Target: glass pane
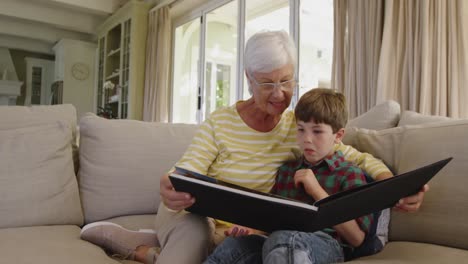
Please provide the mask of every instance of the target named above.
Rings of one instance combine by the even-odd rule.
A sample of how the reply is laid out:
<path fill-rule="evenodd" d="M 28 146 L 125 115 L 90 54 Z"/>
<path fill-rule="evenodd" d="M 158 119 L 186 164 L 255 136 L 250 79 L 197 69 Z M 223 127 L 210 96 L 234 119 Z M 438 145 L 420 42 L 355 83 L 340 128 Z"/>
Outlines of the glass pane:
<path fill-rule="evenodd" d="M 299 61 L 300 65 L 299 82 L 299 97 L 310 89 L 319 87 L 326 88 L 330 88 L 332 67 L 333 45 L 333 0 L 308 0 L 306 1 L 301 1 L 300 14 L 300 56 Z"/>
<path fill-rule="evenodd" d="M 129 77 L 130 55 L 130 44 L 131 20 L 129 19 L 124 22 L 123 41 L 123 59 L 122 68 L 121 89 L 118 91 L 121 102 L 120 118 L 125 119 L 128 115 L 128 99 Z"/>
<path fill-rule="evenodd" d="M 42 68 L 40 67 L 32 67 L 32 87 L 31 104 L 35 105 L 39 105 L 41 104 L 41 100 L 42 80 Z"/>
<path fill-rule="evenodd" d="M 97 109 L 97 113 L 100 114 L 102 113 L 104 106 L 103 96 L 104 92 L 103 83 L 104 83 L 103 78 L 104 80 L 104 58 L 105 54 L 104 43 L 105 43 L 104 38 L 100 38 L 98 44 L 98 70 L 97 97 L 97 103 L 96 101 Z"/>
<path fill-rule="evenodd" d="M 245 33 L 245 42 L 254 34 L 263 30 L 284 30 L 289 33 L 289 25 L 290 15 L 289 0 L 259 0 L 255 1 L 246 1 L 246 10 Z M 244 74 L 244 85 L 243 98 L 247 100 L 250 96 L 248 89 L 248 82 Z"/>
<path fill-rule="evenodd" d="M 198 18 L 176 28 L 175 33 L 174 64 L 172 98 L 172 122 L 177 123 L 197 123 L 198 85 L 198 73 L 200 29 L 200 20 Z"/>
<path fill-rule="evenodd" d="M 106 54 L 104 70 L 105 70 L 105 83 L 103 84 L 104 90 L 104 110 L 110 118 L 119 118 L 119 109 L 120 99 L 118 93 L 119 88 L 121 80 L 121 50 L 122 25 L 118 24 L 107 33 L 106 42 Z"/>
<path fill-rule="evenodd" d="M 233 1 L 206 14 L 207 23 L 206 28 L 205 55 L 206 68 L 205 66 L 205 117 L 215 110 L 221 107 L 230 105 L 234 103 L 236 99 L 236 86 L 237 44 L 237 11 L 238 1 Z"/>

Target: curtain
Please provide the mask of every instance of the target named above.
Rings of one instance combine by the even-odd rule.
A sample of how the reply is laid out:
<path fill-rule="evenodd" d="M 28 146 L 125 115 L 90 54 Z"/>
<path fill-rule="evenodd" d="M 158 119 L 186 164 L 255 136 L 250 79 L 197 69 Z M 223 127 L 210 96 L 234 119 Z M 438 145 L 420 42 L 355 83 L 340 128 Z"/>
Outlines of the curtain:
<path fill-rule="evenodd" d="M 468 117 L 466 106 L 468 102 L 467 94 L 468 84 L 467 79 L 466 30 L 467 22 L 463 23 L 463 0 L 417 0 L 413 1 L 399 0 L 386 1 L 383 43 L 380 62 L 377 101 L 392 99 L 400 103 L 402 110 L 411 110 L 426 114 L 454 117 Z"/>
<path fill-rule="evenodd" d="M 426 114 L 467 118 L 468 114 L 468 34 L 468 2 L 461 0 L 396 0 L 378 1 L 356 0 L 334 0 L 334 49 L 332 86 L 345 94 L 348 100 L 350 117 L 361 114 L 376 104 L 391 99 L 400 103 L 402 110 L 411 110 Z"/>
<path fill-rule="evenodd" d="M 169 6 L 164 6 L 149 13 L 146 56 L 147 55 L 146 65 L 143 119 L 144 121 L 155 122 L 168 122 L 169 110 L 169 98 L 170 80 L 169 75 L 170 71 L 171 41 L 171 27 L 170 10 Z"/>
<path fill-rule="evenodd" d="M 354 117 L 363 113 L 375 105 L 377 96 L 376 91 L 378 76 L 378 69 L 382 36 L 383 14 L 383 8 L 384 4 L 382 1 L 368 0 L 334 0 L 334 51 L 332 71 L 332 87 L 343 93 L 347 98 L 350 118 Z"/>
<path fill-rule="evenodd" d="M 331 88 L 338 90 L 343 93 L 345 93 L 345 89 L 346 69 L 346 61 L 345 59 L 348 52 L 346 43 L 347 11 L 347 1 L 334 0 L 334 21 L 333 54 L 332 72 L 331 83 Z"/>

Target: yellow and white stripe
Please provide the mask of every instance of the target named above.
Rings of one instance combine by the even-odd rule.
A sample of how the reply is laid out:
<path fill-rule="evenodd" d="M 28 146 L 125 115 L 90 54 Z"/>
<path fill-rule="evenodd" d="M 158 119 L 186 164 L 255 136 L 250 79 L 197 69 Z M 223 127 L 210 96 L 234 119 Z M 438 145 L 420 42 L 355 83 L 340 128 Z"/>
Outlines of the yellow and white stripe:
<path fill-rule="evenodd" d="M 298 152 L 296 141 L 296 131 L 293 111 L 286 111 L 277 125 L 272 131 L 263 133 L 256 131 L 249 127 L 243 122 L 236 109 L 235 104 L 233 106 L 221 109 L 213 113 L 201 126 L 184 156 L 176 165 L 188 169 L 204 174 L 235 184 L 265 192 L 269 192 L 274 183 L 274 179 L 278 169 L 284 162 L 295 159 Z"/>
<path fill-rule="evenodd" d="M 235 184 L 260 191 L 269 192 L 274 183 L 275 176 L 279 167 L 286 161 L 297 158 L 299 151 L 296 141 L 296 125 L 293 111 L 287 110 L 282 116 L 281 120 L 271 132 L 259 132 L 247 126 L 240 117 L 235 105 L 215 111 L 200 127 L 183 157 L 178 161 L 177 166 L 226 181 Z M 387 167 L 379 160 L 366 153 L 361 153 L 352 147 L 337 143 L 336 150 L 341 150 L 346 159 L 358 165 L 374 178 L 378 174 L 384 171 L 389 171 Z"/>

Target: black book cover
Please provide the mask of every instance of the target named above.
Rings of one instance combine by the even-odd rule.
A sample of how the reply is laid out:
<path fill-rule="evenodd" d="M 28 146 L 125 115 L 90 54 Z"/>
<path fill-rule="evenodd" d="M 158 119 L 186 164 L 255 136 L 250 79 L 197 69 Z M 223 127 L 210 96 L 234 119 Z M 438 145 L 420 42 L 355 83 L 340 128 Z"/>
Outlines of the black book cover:
<path fill-rule="evenodd" d="M 268 232 L 279 230 L 294 230 L 308 232 L 312 232 L 336 225 L 393 206 L 402 198 L 416 193 L 453 158 L 448 158 L 384 180 L 370 183 L 353 189 L 334 194 L 313 204 L 308 204 L 268 193 L 264 193 L 218 180 L 211 177 L 177 167 L 175 172 L 171 173 L 169 177 L 174 187 L 177 191 L 190 193 L 196 200 L 195 204 L 185 210 L 193 213 L 214 218 Z"/>

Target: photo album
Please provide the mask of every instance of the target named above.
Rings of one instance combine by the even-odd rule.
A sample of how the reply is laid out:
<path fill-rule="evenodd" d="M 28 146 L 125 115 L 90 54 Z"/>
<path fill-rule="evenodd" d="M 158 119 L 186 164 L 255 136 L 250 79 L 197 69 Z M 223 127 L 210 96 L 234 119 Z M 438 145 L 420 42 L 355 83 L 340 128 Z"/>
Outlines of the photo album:
<path fill-rule="evenodd" d="M 195 204 L 185 210 L 189 212 L 268 232 L 279 230 L 294 230 L 308 232 L 312 232 L 336 225 L 372 213 L 377 212 L 386 208 L 392 207 L 402 198 L 416 193 L 448 163 L 453 158 L 447 158 L 381 181 L 376 181 L 348 190 L 334 194 L 310 204 L 267 193 L 257 191 L 226 182 L 204 175 L 178 167 L 169 176 L 176 191 L 190 193 L 196 200 Z"/>

